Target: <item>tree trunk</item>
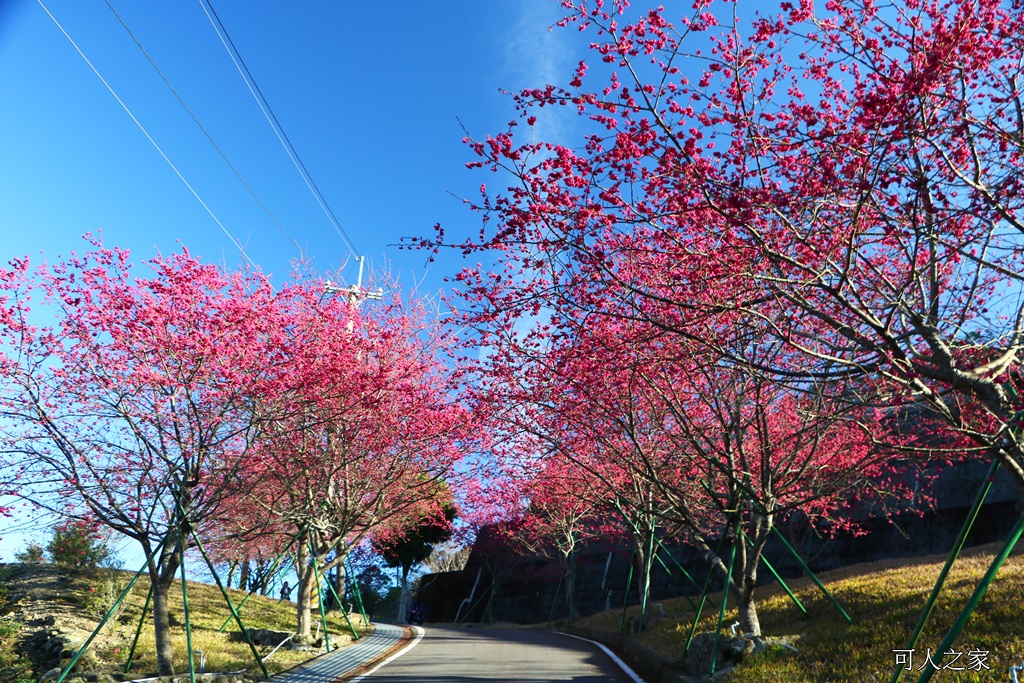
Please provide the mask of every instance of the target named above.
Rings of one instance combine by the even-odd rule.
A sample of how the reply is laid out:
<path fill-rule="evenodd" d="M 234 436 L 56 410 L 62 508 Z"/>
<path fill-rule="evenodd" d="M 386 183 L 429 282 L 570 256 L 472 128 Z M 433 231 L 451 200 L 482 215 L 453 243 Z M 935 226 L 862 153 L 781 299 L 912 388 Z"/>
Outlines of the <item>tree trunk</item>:
<path fill-rule="evenodd" d="M 395 569 L 400 570 L 400 590 L 397 619 L 401 622 L 405 622 L 408 615 L 409 600 L 407 579 L 410 567 L 406 567 L 404 564 Z"/>
<path fill-rule="evenodd" d="M 303 572 L 299 579 L 299 584 L 296 597 L 297 603 L 297 628 L 296 633 L 300 636 L 308 636 L 311 634 L 312 616 L 312 597 L 315 587 L 315 581 L 310 570 L 309 572 Z"/>
<path fill-rule="evenodd" d="M 250 563 L 248 559 L 244 559 L 241 563 L 238 586 L 240 590 L 248 591 L 249 587 Z"/>
<path fill-rule="evenodd" d="M 295 593 L 295 602 L 297 619 L 296 634 L 302 636 L 308 636 L 312 625 L 312 595 L 316 588 L 316 580 L 312 565 L 309 561 L 309 553 L 300 547 L 299 552 L 299 563 L 295 568 L 299 578 L 299 584 Z"/>
<path fill-rule="evenodd" d="M 735 539 L 742 551 L 736 556 L 740 563 L 741 574 L 737 583 L 739 599 L 739 621 L 743 633 L 753 636 L 762 636 L 754 597 L 759 565 L 773 520 L 773 516 L 752 515 L 752 525 L 751 532 L 748 536 L 750 544 L 744 542 L 742 537 Z"/>
<path fill-rule="evenodd" d="M 158 666 L 157 675 L 162 676 L 171 676 L 175 673 L 173 663 L 173 649 L 170 634 L 169 609 L 169 597 L 170 581 L 165 582 L 158 579 L 153 581 L 153 596 L 152 605 L 156 652 Z"/>
<path fill-rule="evenodd" d="M 748 590 L 744 590 L 741 596 L 739 608 L 739 619 L 742 630 L 744 634 L 755 636 L 761 636 L 761 629 L 756 608 L 756 604 L 753 598 L 753 587 Z"/>
<path fill-rule="evenodd" d="M 296 591 L 297 626 L 296 634 L 300 636 L 309 636 L 311 632 L 312 616 L 311 601 L 316 585 L 315 574 L 310 553 L 305 544 L 300 541 L 296 558 L 295 568 L 298 579 Z"/>
<path fill-rule="evenodd" d="M 653 524 L 644 531 L 641 536 L 635 539 L 637 548 L 636 557 L 639 562 L 640 575 L 639 579 L 638 590 L 640 601 L 640 631 L 646 626 L 648 604 L 650 595 L 651 571 L 653 559 L 654 537 L 655 532 Z"/>
<path fill-rule="evenodd" d="M 576 564 L 576 557 L 574 552 L 569 552 L 565 557 L 565 577 L 568 607 L 568 621 L 570 624 L 579 616 L 575 598 Z"/>
<path fill-rule="evenodd" d="M 159 558 L 153 557 L 149 539 L 139 539 L 144 550 L 150 558 L 148 571 L 153 593 L 152 609 L 157 663 L 157 675 L 162 676 L 170 676 L 174 674 L 174 655 L 170 629 L 169 606 L 170 590 L 174 576 L 180 564 L 180 557 L 176 549 L 177 545 L 173 538 L 164 542 Z M 171 530 L 170 535 L 176 535 Z"/>

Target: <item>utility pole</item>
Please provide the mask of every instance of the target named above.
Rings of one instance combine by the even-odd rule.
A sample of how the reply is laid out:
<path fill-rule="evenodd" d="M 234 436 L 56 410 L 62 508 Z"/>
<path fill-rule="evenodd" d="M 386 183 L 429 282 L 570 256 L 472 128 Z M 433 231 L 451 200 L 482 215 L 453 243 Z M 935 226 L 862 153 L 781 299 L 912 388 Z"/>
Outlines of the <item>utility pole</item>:
<path fill-rule="evenodd" d="M 334 285 L 329 281 L 326 282 L 325 289 L 327 293 L 345 293 L 348 299 L 348 303 L 355 309 L 363 300 L 381 300 L 383 296 L 383 288 L 379 288 L 374 291 L 364 291 L 362 287 L 365 260 L 365 256 L 355 256 L 359 264 L 357 283 L 347 287 L 339 287 Z M 346 330 L 350 335 L 354 329 L 354 321 L 350 318 L 346 324 Z"/>
<path fill-rule="evenodd" d="M 329 293 L 345 293 L 351 305 L 356 306 L 364 300 L 381 300 L 383 296 L 383 287 L 373 291 L 363 291 L 362 284 L 365 261 L 365 256 L 356 256 L 359 266 L 357 283 L 347 287 L 339 287 L 334 285 L 329 281 L 326 282 L 326 291 Z"/>

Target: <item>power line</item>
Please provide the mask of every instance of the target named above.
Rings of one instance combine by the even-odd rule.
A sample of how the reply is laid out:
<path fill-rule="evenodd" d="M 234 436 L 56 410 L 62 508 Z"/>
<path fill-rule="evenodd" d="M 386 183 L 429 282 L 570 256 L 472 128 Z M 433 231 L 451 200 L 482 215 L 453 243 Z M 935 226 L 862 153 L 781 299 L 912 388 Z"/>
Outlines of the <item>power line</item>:
<path fill-rule="evenodd" d="M 91 69 L 126 112 L 170 167 L 234 245 L 249 264 L 258 270 L 258 266 L 252 261 L 239 241 L 235 239 L 219 219 L 177 168 L 125 103 L 117 94 L 71 37 L 61 24 L 45 5 L 42 0 L 37 0 L 38 3 L 61 31 Z"/>
<path fill-rule="evenodd" d="M 304 256 L 302 247 L 298 243 L 289 233 L 260 198 L 252 187 L 247 183 L 238 170 L 227 157 L 225 153 L 217 144 L 159 67 L 151 56 L 114 7 L 109 0 L 104 1 L 152 66 L 179 102 L 224 161 L 274 223 L 293 244 L 299 252 L 300 257 Z"/>
<path fill-rule="evenodd" d="M 309 189 L 340 237 L 346 244 L 353 255 L 359 257 L 359 252 L 343 228 L 310 174 L 262 92 L 212 5 L 212 0 L 198 0 L 235 66 L 279 140 Z"/>

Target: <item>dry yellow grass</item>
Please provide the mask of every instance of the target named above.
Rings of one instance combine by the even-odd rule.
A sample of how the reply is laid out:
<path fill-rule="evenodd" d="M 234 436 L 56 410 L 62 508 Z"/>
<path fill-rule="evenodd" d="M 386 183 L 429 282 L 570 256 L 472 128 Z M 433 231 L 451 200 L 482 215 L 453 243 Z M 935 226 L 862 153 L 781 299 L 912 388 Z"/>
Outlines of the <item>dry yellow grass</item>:
<path fill-rule="evenodd" d="M 238 627 L 232 618 L 222 633 L 219 628 L 232 614 L 217 586 L 188 582 L 189 611 L 193 651 L 205 654 L 205 671 L 245 671 L 250 679 L 261 679 L 262 674 L 248 645 L 240 636 Z M 109 670 L 120 670 L 124 665 L 139 623 L 148 587 L 143 578 L 133 589 L 119 614 L 106 625 L 94 645 L 95 653 Z M 245 626 L 291 632 L 296 626 L 296 604 L 254 595 L 238 610 Z M 75 584 L 88 584 L 84 591 L 95 597 L 88 606 L 95 615 L 105 613 L 111 601 L 110 595 L 119 593 L 131 578 L 130 574 L 119 572 L 105 572 L 93 577 L 78 577 Z M 187 671 L 187 648 L 180 581 L 175 581 L 172 590 L 171 618 L 176 671 Z M 147 613 L 132 665 L 132 672 L 149 673 L 156 670 L 155 645 L 151 616 Z M 264 663 L 270 675 L 288 669 L 319 653 L 288 650 L 286 645 Z M 327 623 L 332 645 L 344 644 L 346 639 L 335 636 L 352 633 L 339 611 L 328 612 Z M 246 595 L 243 591 L 228 590 L 236 608 Z M 360 633 L 366 629 L 361 618 L 352 616 L 352 623 Z M 261 655 L 266 655 L 271 648 L 257 647 Z M 199 654 L 195 660 L 198 671 Z"/>
<path fill-rule="evenodd" d="M 777 583 L 757 589 L 760 620 L 765 635 L 799 635 L 798 654 L 781 648 L 766 653 L 724 677 L 728 683 L 802 683 L 887 681 L 895 665 L 894 649 L 903 648 L 946 558 L 930 556 L 857 565 L 825 573 L 819 576 L 855 621 L 849 626 L 808 578 L 787 581 L 809 612 L 805 618 Z M 931 680 L 941 683 L 991 681 L 1008 682 L 1010 666 L 1024 661 L 1024 557 L 1019 552 L 1009 559 L 953 647 L 954 651 L 988 650 L 985 662 L 991 670 L 957 672 L 940 669 Z M 937 647 L 989 565 L 998 546 L 993 545 L 967 551 L 956 563 L 917 647 L 915 668 L 922 663 L 925 649 Z M 642 644 L 678 662 L 694 613 L 684 598 L 662 601 L 666 616 L 637 638 Z M 581 619 L 578 625 L 609 631 L 618 631 L 621 609 Z M 698 631 L 714 630 L 718 610 L 706 610 Z M 900 681 L 916 681 L 920 673 L 907 671 Z M 730 601 L 725 623 L 732 624 L 736 615 Z M 626 616 L 638 616 L 638 608 L 631 608 Z M 712 596 L 717 605 L 721 594 Z"/>

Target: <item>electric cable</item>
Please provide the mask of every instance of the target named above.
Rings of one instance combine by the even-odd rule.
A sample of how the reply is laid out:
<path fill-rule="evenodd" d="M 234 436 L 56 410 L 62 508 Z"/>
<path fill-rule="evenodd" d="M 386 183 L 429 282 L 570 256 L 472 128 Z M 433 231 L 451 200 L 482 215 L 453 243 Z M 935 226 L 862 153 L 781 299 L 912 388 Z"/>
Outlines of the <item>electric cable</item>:
<path fill-rule="evenodd" d="M 248 263 L 258 270 L 259 268 L 248 255 L 242 245 L 230 232 L 173 163 L 162 149 L 115 91 L 47 7 L 42 0 L 37 0 L 38 3 L 64 35 L 87 64 L 125 111 L 192 194 L 217 224 Z"/>
<path fill-rule="evenodd" d="M 359 252 L 338 220 L 304 164 L 262 92 L 212 5 L 211 0 L 199 0 L 200 4 L 239 73 L 297 170 L 339 236 L 346 244 L 353 256 L 359 257 Z"/>
<path fill-rule="evenodd" d="M 238 169 L 234 166 L 225 153 L 217 144 L 209 133 L 180 95 L 118 12 L 109 0 L 105 0 L 108 7 L 164 82 L 210 143 L 244 186 L 274 223 L 299 252 L 300 257 L 304 257 L 303 249 L 278 220 L 253 189 L 242 176 Z"/>

